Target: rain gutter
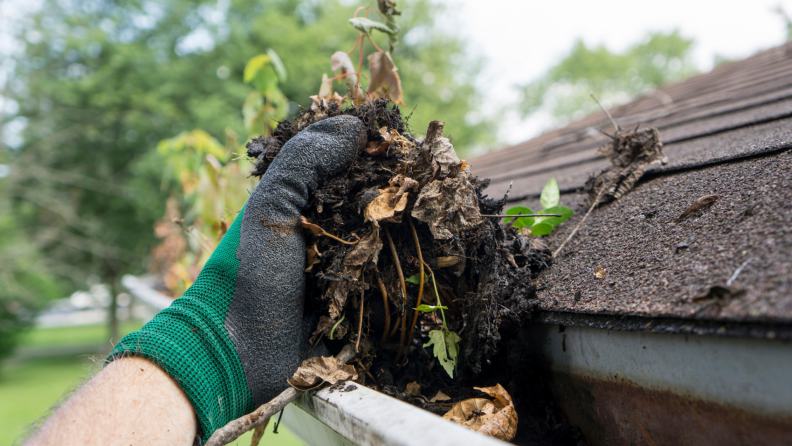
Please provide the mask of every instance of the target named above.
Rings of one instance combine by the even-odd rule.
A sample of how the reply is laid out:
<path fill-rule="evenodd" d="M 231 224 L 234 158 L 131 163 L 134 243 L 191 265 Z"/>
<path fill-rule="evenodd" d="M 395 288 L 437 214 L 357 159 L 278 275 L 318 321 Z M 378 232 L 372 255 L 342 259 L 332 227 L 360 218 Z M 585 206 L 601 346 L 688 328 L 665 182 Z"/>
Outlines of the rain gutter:
<path fill-rule="evenodd" d="M 282 422 L 307 445 L 320 446 L 499 446 L 507 443 L 488 437 L 443 419 L 439 416 L 358 384 L 349 384 L 342 390 L 330 388 L 305 393 L 285 408 Z M 149 281 L 130 275 L 122 277 L 122 283 L 132 295 L 149 305 L 160 310 L 166 308 L 173 300 L 153 289 Z"/>

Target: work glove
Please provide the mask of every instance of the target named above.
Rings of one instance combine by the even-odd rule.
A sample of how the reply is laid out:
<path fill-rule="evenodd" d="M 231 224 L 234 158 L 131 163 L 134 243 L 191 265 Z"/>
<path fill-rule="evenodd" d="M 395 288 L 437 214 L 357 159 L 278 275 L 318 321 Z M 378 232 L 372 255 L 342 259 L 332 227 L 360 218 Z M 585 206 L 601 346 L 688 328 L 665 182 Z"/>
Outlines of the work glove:
<path fill-rule="evenodd" d="M 306 252 L 300 221 L 301 211 L 308 205 L 310 197 L 322 179 L 342 172 L 366 145 L 366 129 L 359 119 L 348 116 L 338 116 L 312 124 L 286 143 L 267 170 L 260 182 L 191 287 L 169 307 L 158 314 L 140 330 L 124 337 L 111 353 L 110 360 L 129 355 L 143 356 L 164 369 L 183 389 L 196 412 L 203 442 L 217 429 L 268 401 L 286 388 L 288 379 L 301 363 L 300 351 L 304 296 Z"/>

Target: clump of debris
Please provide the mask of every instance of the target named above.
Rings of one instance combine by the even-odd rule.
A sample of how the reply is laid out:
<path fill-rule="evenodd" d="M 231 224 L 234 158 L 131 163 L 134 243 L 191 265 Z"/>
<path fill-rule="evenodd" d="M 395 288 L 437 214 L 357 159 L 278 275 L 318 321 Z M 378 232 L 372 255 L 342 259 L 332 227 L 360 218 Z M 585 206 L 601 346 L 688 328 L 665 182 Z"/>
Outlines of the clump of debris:
<path fill-rule="evenodd" d="M 490 181 L 474 178 L 467 163 L 459 159 L 449 139 L 443 136 L 443 123 L 433 120 L 424 137 L 415 137 L 399 110 L 383 98 L 342 109 L 338 103 L 322 101 L 302 111 L 295 122 L 282 121 L 268 138 L 257 138 L 248 144 L 248 156 L 255 160 L 254 176 L 262 176 L 283 145 L 305 127 L 320 120 L 339 115 L 352 115 L 362 120 L 368 131 L 368 145 L 345 173 L 320 184 L 302 220 L 307 242 L 307 267 L 306 312 L 316 314 L 318 322 L 311 342 L 323 342 L 334 354 L 351 341 L 359 351 L 355 363 L 360 382 L 439 414 L 446 414 L 456 402 L 475 397 L 489 397 L 472 386 L 505 385 L 504 394 L 519 392 L 514 378 L 503 374 L 512 353 L 508 345 L 537 306 L 533 277 L 552 261 L 548 247 L 491 216 L 501 214 L 506 199 L 492 199 L 483 194 Z M 497 397 L 492 407 L 511 407 L 509 398 Z M 528 402 L 515 400 L 517 411 Z"/>

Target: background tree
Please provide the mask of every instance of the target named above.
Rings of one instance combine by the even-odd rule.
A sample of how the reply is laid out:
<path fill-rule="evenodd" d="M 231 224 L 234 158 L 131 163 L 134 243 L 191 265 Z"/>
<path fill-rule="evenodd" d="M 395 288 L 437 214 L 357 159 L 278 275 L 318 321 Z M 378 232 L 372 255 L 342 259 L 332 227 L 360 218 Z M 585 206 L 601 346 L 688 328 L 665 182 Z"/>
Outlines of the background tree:
<path fill-rule="evenodd" d="M 548 113 L 553 119 L 553 126 L 562 125 L 574 119 L 580 119 L 597 110 L 598 106 L 591 100 L 589 93 L 593 92 L 603 103 L 614 105 L 627 102 L 637 95 L 648 92 L 668 83 L 681 80 L 697 73 L 690 52 L 693 41 L 682 36 L 676 30 L 669 33 L 656 32 L 648 34 L 644 40 L 627 48 L 623 53 L 615 53 L 600 45 L 589 49 L 580 39 L 575 43 L 567 56 L 540 78 L 522 87 L 523 98 L 521 104 L 521 111 L 525 116 L 540 111 Z"/>
<path fill-rule="evenodd" d="M 318 92 L 322 72 L 330 72 L 329 57 L 339 47 L 352 47 L 358 32 L 346 22 L 357 5 L 345 6 L 336 1 L 256 0 L 165 0 L 158 3 L 144 0 L 45 0 L 41 7 L 18 22 L 12 33 L 23 48 L 11 61 L 12 70 L 1 95 L 19 108 L 3 119 L 4 139 L 0 159 L 9 166 L 7 176 L 0 178 L 0 193 L 8 206 L 10 226 L 16 228 L 15 241 L 27 241 L 37 272 L 58 290 L 46 293 L 26 281 L 20 281 L 20 293 L 38 297 L 62 294 L 84 286 L 86 277 L 93 274 L 114 285 L 122 272 L 144 272 L 152 246 L 157 242 L 151 226 L 164 214 L 169 193 L 180 188 L 179 179 L 168 173 L 165 158 L 154 149 L 159 141 L 199 127 L 221 142 L 229 135 L 246 135 L 240 110 L 251 88 L 243 83 L 243 71 L 247 60 L 271 47 L 279 53 L 291 78 L 280 86 L 289 102 L 288 112 L 294 114 L 300 105 L 310 106 L 309 96 Z M 466 113 L 477 106 L 479 96 L 474 86 L 477 66 L 465 54 L 461 40 L 433 29 L 433 21 L 442 16 L 442 9 L 426 0 L 414 0 L 398 5 L 405 11 L 400 20 L 403 39 L 392 56 L 399 62 L 407 114 L 415 109 L 409 124 L 420 133 L 431 119 L 443 119 L 458 148 L 487 144 L 492 138 L 494 126 L 486 120 L 471 126 L 465 122 Z"/>

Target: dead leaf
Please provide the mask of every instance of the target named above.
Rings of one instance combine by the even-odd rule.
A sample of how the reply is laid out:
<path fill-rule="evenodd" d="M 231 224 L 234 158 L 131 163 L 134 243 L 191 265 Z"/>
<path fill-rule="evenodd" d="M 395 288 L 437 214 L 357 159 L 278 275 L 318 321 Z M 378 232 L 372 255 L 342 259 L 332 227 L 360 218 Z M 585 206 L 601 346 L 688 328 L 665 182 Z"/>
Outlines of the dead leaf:
<path fill-rule="evenodd" d="M 436 258 L 437 268 L 443 268 L 453 266 L 459 263 L 460 259 L 458 256 L 444 256 Z"/>
<path fill-rule="evenodd" d="M 398 201 L 394 203 L 394 199 L 399 191 L 398 187 L 391 187 L 384 189 L 379 189 L 379 195 L 367 205 L 364 214 L 365 221 L 401 222 L 401 212 L 403 212 L 408 202 L 409 194 L 405 193 Z"/>
<path fill-rule="evenodd" d="M 306 256 L 306 261 L 307 265 L 305 271 L 308 272 L 311 270 L 314 265 L 320 262 L 321 254 L 319 251 L 316 242 L 306 248 L 307 255 Z"/>
<path fill-rule="evenodd" d="M 447 395 L 442 392 L 443 391 L 438 391 L 430 400 L 430 402 L 434 403 L 440 401 L 446 401 L 452 399 Z"/>
<path fill-rule="evenodd" d="M 299 390 L 307 391 L 315 388 L 325 383 L 334 384 L 338 382 L 351 379 L 353 380 L 357 379 L 357 374 L 354 367 L 346 364 L 342 361 L 333 357 L 313 357 L 304 361 L 294 374 L 288 381 L 289 384 Z"/>
<path fill-rule="evenodd" d="M 376 265 L 378 260 L 378 255 L 383 245 L 381 240 L 378 235 L 380 231 L 376 227 L 371 233 L 365 236 L 352 248 L 347 252 L 342 263 L 342 275 L 345 279 L 334 283 L 329 287 L 324 297 L 330 300 L 329 309 L 329 314 L 333 319 L 337 319 L 345 308 L 348 294 L 353 287 L 352 281 L 356 282 L 361 276 L 364 270 L 371 265 Z"/>
<path fill-rule="evenodd" d="M 403 94 L 400 79 L 397 72 L 398 70 L 388 52 L 375 52 L 368 56 L 371 79 L 367 92 L 371 96 L 380 96 L 389 98 L 398 105 L 405 106 L 403 102 Z"/>
<path fill-rule="evenodd" d="M 412 189 L 414 191 L 418 191 L 419 183 L 413 179 L 401 174 L 398 174 L 389 181 L 390 186 L 399 186 L 399 189 L 396 194 L 391 200 L 392 203 L 399 201 L 408 189 Z"/>
<path fill-rule="evenodd" d="M 415 218 L 428 224 L 435 239 L 449 239 L 463 231 L 475 228 L 483 221 L 479 211 L 478 200 L 473 186 L 471 182 L 472 178 L 470 172 L 465 171 L 454 177 L 449 177 L 442 180 L 434 180 L 424 187 L 416 200 L 412 213 Z"/>
<path fill-rule="evenodd" d="M 389 146 L 389 142 L 384 142 L 380 143 L 376 141 L 371 141 L 364 150 L 364 154 L 365 153 L 370 156 L 381 156 L 386 154 Z"/>
<path fill-rule="evenodd" d="M 506 441 L 513 439 L 516 433 L 518 421 L 517 414 L 510 396 L 500 384 L 496 384 L 496 386 L 483 388 L 474 388 L 492 396 L 496 400 L 490 400 L 483 398 L 473 398 L 462 401 L 454 405 L 450 411 L 445 414 L 443 418 L 489 436 Z"/>
<path fill-rule="evenodd" d="M 643 175 L 650 164 L 667 162 L 667 158 L 663 152 L 658 130 L 654 128 L 646 128 L 634 131 L 626 131 L 618 130 L 611 138 L 611 142 L 603 146 L 598 150 L 597 154 L 608 158 L 612 164 L 599 174 L 586 182 L 585 189 L 589 194 L 591 202 L 606 202 L 618 199 L 631 190 L 634 185 Z"/>
<path fill-rule="evenodd" d="M 416 382 L 411 382 L 406 385 L 406 388 L 404 393 L 409 396 L 413 396 L 420 395 L 420 391 L 421 385 Z"/>
<path fill-rule="evenodd" d="M 596 266 L 596 268 L 595 277 L 599 279 L 604 278 L 607 273 L 606 270 L 605 270 L 599 266 Z"/>

